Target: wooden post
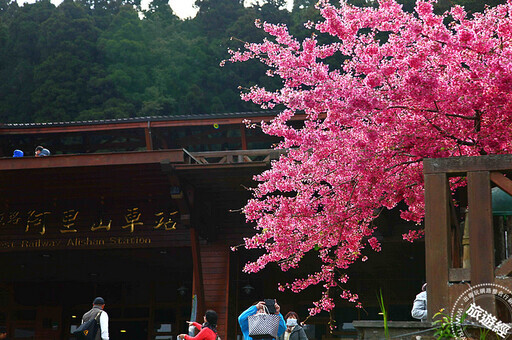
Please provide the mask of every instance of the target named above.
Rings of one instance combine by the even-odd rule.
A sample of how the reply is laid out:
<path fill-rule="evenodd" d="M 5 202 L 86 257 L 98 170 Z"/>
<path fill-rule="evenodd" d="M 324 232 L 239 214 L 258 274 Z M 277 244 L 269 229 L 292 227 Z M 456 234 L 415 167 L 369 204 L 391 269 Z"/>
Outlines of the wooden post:
<path fill-rule="evenodd" d="M 145 129 L 145 136 L 146 148 L 148 151 L 152 151 L 153 149 L 152 135 L 151 130 L 151 125 L 149 120 Z"/>
<path fill-rule="evenodd" d="M 451 248 L 449 197 L 448 182 L 445 172 L 439 174 L 425 174 L 425 237 L 426 259 L 426 270 L 428 305 L 428 318 L 430 319 L 442 308 L 449 309 L 449 294 L 448 289 Z"/>
<path fill-rule="evenodd" d="M 248 149 L 247 144 L 246 129 L 245 124 L 241 124 L 240 126 L 241 138 L 241 142 L 242 150 L 246 150 Z"/>
<path fill-rule="evenodd" d="M 451 256 L 452 260 L 451 265 L 452 268 L 462 268 L 462 248 L 463 234 L 463 230 L 460 225 L 455 207 L 453 200 L 451 196 L 450 188 L 447 186 L 448 195 L 448 199 L 450 208 L 451 224 Z"/>
<path fill-rule="evenodd" d="M 494 241 L 490 179 L 490 175 L 488 171 L 476 171 L 468 173 L 468 192 L 469 226 L 469 241 L 471 249 L 470 253 L 471 267 L 471 283 L 473 286 L 480 283 L 494 283 Z"/>
<path fill-rule="evenodd" d="M 201 323 L 200 317 L 204 315 L 205 309 L 205 304 L 204 287 L 202 271 L 201 257 L 201 253 L 200 253 L 198 236 L 194 228 L 190 228 L 191 243 L 193 262 L 193 283 L 192 294 L 197 296 L 197 316 L 198 320 L 189 320 L 192 321 L 197 321 Z"/>
<path fill-rule="evenodd" d="M 471 263 L 470 259 L 470 255 L 471 249 L 470 251 L 469 234 L 469 221 L 468 212 L 466 212 L 465 217 L 464 224 L 463 241 L 462 239 L 463 253 L 462 268 L 468 268 L 469 270 Z"/>

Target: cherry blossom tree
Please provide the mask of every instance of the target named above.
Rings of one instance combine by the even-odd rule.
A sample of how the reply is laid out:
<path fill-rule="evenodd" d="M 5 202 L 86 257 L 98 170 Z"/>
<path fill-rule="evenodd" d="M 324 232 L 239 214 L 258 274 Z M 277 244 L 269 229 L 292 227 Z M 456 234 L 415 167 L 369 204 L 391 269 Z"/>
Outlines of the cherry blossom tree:
<path fill-rule="evenodd" d="M 282 142 L 276 147 L 289 150 L 271 165 L 270 169 L 255 177 L 258 184 L 244 210 L 247 220 L 256 224 L 257 233 L 244 241 L 246 249 L 263 248 L 264 254 L 244 267 L 245 272 L 257 272 L 271 263 L 277 263 L 283 271 L 299 266 L 306 253 L 316 252 L 322 261 L 321 267 L 306 277 L 279 286 L 280 290 L 289 289 L 297 293 L 311 285 L 323 284 L 324 293 L 309 312 L 313 315 L 323 310 L 331 311 L 336 295 L 357 303 L 358 295 L 342 288 L 349 278 L 343 271 L 356 261 L 366 260 L 361 251 L 368 246 L 379 252 L 380 244 L 372 235 L 374 228 L 371 223 L 380 208 L 393 209 L 403 200 L 408 208 L 400 213 L 403 218 L 421 224 L 424 214 L 422 159 L 429 158 L 509 153 L 512 147 L 512 2 L 469 15 L 458 5 L 442 15 L 434 14 L 432 1 L 417 1 L 414 13 L 406 13 L 395 0 L 381 0 L 377 8 L 358 8 L 343 2 L 337 5 L 321 0 L 317 5 L 323 20 L 305 25 L 319 34 L 331 34 L 337 42 L 320 45 L 315 34 L 300 42 L 290 35 L 286 26 L 256 22 L 270 37 L 259 43 L 246 43 L 243 50 L 231 51 L 231 62 L 243 62 L 254 59 L 268 66 L 267 76 L 282 78 L 282 87 L 274 91 L 255 86 L 242 93 L 242 99 L 260 104 L 264 108 L 285 107 L 270 123 L 261 122 L 261 127 L 266 134 L 282 137 Z M 307 115 L 302 128 L 293 128 L 289 122 L 298 113 Z M 403 236 L 409 240 L 423 236 L 420 229 Z M 332 60 L 344 60 L 338 65 L 333 65 Z"/>

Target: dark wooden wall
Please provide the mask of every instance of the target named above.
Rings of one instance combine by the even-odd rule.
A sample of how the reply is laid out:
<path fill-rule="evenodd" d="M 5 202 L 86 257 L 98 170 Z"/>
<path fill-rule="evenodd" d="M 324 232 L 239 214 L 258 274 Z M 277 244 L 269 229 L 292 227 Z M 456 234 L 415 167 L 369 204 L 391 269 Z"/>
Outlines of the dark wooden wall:
<path fill-rule="evenodd" d="M 210 244 L 208 245 L 201 245 L 200 249 L 204 287 L 205 310 L 212 309 L 216 311 L 218 315 L 218 334 L 223 339 L 227 338 L 228 321 L 229 271 L 229 248 L 222 244 Z"/>

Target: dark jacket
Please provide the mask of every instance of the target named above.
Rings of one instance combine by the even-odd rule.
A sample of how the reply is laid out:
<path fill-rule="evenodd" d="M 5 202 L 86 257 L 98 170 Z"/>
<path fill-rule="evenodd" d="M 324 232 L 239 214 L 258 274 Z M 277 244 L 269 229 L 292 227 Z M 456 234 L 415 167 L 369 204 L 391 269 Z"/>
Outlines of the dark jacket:
<path fill-rule="evenodd" d="M 95 318 L 98 314 L 102 312 L 102 309 L 96 306 L 94 307 L 83 315 L 82 319 L 82 323 L 84 323 L 90 320 L 91 319 Z M 98 328 L 98 331 L 95 337 L 95 340 L 101 340 L 101 328 Z"/>
<path fill-rule="evenodd" d="M 299 324 L 292 329 L 289 340 L 308 340 L 304 330 Z M 286 331 L 285 332 L 279 336 L 279 340 L 284 340 L 284 338 Z"/>

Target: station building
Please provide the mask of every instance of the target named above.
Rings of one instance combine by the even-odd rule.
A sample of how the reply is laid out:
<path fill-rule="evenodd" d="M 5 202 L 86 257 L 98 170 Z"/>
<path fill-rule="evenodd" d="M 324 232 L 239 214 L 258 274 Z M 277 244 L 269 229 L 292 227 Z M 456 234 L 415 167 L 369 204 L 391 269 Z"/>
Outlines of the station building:
<path fill-rule="evenodd" d="M 257 274 L 247 275 L 241 270 L 246 262 L 256 258 L 257 252 L 230 250 L 255 232 L 240 212 L 251 193 L 246 189 L 254 186 L 253 176 L 268 168 L 271 160 L 279 157 L 279 152 L 271 148 L 278 140 L 246 127 L 243 120 L 271 120 L 272 112 L 241 113 L 143 118 L 81 122 L 5 124 L 0 127 L 0 324 L 6 324 L 13 339 L 72 339 L 69 332 L 76 327 L 96 296 L 104 297 L 109 316 L 111 339 L 147 340 L 151 339 L 170 340 L 187 331 L 187 320 L 201 320 L 205 309 L 215 309 L 219 315 L 218 333 L 222 339 L 242 339 L 236 317 L 255 301 L 272 297 L 277 298 L 284 312 L 295 309 L 304 319 L 312 302 L 320 296 L 316 290 L 299 294 L 277 292 L 277 283 L 306 272 L 308 263 L 296 272 L 283 274 L 276 268 L 269 268 Z M 341 302 L 333 315 L 319 315 L 308 320 L 310 339 L 323 340 L 356 337 L 351 320 L 379 318 L 376 295 L 380 289 L 389 301 L 390 317 L 410 321 L 410 306 L 425 277 L 424 243 L 409 244 L 401 240 L 401 234 L 411 227 L 394 214 L 384 212 L 376 222 L 381 224 L 377 236 L 383 243 L 383 254 L 372 254 L 367 264 L 356 264 L 350 271 L 352 290 L 360 293 L 365 309 L 355 309 L 352 304 Z M 51 151 L 50 157 L 34 157 L 34 147 L 42 145 Z M 329 335 L 329 319 L 334 316 L 338 322 L 338 330 Z M 11 157 L 16 149 L 23 150 L 24 157 Z"/>

